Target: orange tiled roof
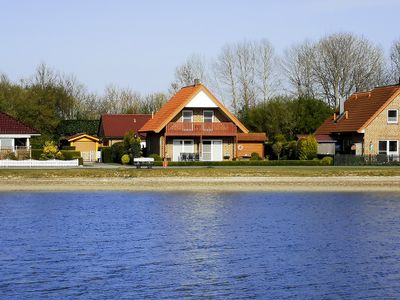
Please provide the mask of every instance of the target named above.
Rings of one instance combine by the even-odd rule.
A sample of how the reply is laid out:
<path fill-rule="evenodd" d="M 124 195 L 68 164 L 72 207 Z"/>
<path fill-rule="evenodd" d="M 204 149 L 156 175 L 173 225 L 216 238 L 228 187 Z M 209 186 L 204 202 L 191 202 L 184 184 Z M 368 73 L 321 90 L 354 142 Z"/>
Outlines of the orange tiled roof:
<path fill-rule="evenodd" d="M 344 110 L 347 111 L 348 117 L 342 116 L 335 121 L 333 116 L 330 116 L 315 132 L 316 135 L 325 134 L 329 134 L 337 132 L 360 132 L 397 96 L 400 94 L 400 85 L 392 85 L 394 86 L 375 87 L 372 91 L 352 94 L 344 103 Z"/>
<path fill-rule="evenodd" d="M 266 133 L 262 132 L 260 133 L 238 133 L 238 141 L 241 142 L 247 141 L 256 142 L 264 142 L 268 140 Z"/>
<path fill-rule="evenodd" d="M 195 85 L 187 86 L 178 91 L 154 116 L 154 117 L 147 122 L 138 132 L 147 132 L 152 131 L 158 133 L 180 112 L 191 99 L 201 91 L 204 91 L 215 103 L 243 132 L 247 133 L 248 131 L 246 127 L 220 102 L 218 101 L 204 85 L 200 84 Z"/>

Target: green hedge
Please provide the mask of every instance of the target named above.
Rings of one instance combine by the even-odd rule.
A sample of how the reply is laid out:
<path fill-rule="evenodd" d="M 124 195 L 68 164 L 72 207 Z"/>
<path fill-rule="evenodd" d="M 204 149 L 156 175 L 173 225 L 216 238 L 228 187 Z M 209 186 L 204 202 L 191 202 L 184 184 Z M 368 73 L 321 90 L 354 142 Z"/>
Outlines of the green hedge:
<path fill-rule="evenodd" d="M 75 159 L 81 157 L 81 155 L 80 151 L 68 150 L 61 150 L 61 152 L 63 155 L 65 160 L 70 160 Z"/>
<path fill-rule="evenodd" d="M 112 163 L 111 148 L 109 147 L 103 147 L 101 148 L 102 162 L 105 163 Z"/>
<path fill-rule="evenodd" d="M 228 166 L 319 166 L 326 165 L 326 162 L 321 160 L 265 160 L 253 161 L 250 160 L 246 161 L 231 161 L 209 162 L 204 161 L 186 162 L 168 162 L 168 166 Z M 153 166 L 162 166 L 162 161 L 155 161 Z"/>
<path fill-rule="evenodd" d="M 61 150 L 61 152 L 63 155 L 65 160 L 70 160 L 75 159 L 81 157 L 81 155 L 80 151 L 68 150 Z M 32 159 L 39 160 L 41 155 L 43 152 L 43 150 L 41 149 L 32 149 Z"/>

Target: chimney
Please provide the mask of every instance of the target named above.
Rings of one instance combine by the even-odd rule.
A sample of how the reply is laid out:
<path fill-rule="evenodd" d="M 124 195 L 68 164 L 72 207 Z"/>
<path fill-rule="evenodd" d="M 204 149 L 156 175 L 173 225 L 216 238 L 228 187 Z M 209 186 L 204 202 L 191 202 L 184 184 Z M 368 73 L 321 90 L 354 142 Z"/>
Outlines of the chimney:
<path fill-rule="evenodd" d="M 200 79 L 196 79 L 198 78 L 194 79 L 194 84 L 195 86 L 200 84 Z"/>
<path fill-rule="evenodd" d="M 154 117 L 154 111 L 152 111 L 151 115 L 151 119 L 155 118 Z"/>
<path fill-rule="evenodd" d="M 333 116 L 333 120 L 336 121 L 337 117 L 336 111 Z"/>
<path fill-rule="evenodd" d="M 345 119 L 348 119 L 348 111 L 345 111 Z"/>

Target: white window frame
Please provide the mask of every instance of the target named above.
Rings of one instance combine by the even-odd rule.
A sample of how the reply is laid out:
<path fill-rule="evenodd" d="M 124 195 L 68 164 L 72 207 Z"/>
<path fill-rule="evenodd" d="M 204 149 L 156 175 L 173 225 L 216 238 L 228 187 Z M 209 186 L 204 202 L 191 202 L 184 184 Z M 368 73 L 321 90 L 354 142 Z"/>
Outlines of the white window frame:
<path fill-rule="evenodd" d="M 182 113 L 182 122 L 185 122 L 185 118 L 184 115 L 185 113 L 189 113 L 191 114 L 191 118 L 190 122 L 193 123 L 193 110 L 183 110 Z"/>
<path fill-rule="evenodd" d="M 378 143 L 378 154 L 389 155 L 398 155 L 399 153 L 399 141 L 397 140 L 379 140 Z M 381 150 L 379 146 L 381 142 L 386 142 L 386 152 L 384 153 L 382 152 L 381 154 Z M 390 151 L 390 142 L 396 142 L 396 151 Z"/>
<path fill-rule="evenodd" d="M 398 110 L 396 109 L 388 109 L 387 114 L 387 123 L 390 124 L 398 124 Z M 396 113 L 396 119 L 395 121 L 389 120 L 389 112 L 392 112 L 390 111 L 395 111 Z"/>
<path fill-rule="evenodd" d="M 210 124 L 211 123 L 215 122 L 214 121 L 214 111 L 212 110 L 204 110 L 203 113 L 203 123 L 205 123 L 205 118 L 206 120 L 205 115 L 205 113 L 211 113 L 212 115 Z"/>

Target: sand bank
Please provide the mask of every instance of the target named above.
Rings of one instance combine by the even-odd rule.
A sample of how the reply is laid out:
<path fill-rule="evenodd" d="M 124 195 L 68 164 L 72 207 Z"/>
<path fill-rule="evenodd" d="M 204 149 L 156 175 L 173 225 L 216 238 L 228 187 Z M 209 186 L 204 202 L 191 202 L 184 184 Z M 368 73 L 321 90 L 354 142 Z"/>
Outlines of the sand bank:
<path fill-rule="evenodd" d="M 153 191 L 184 192 L 191 191 L 198 192 L 200 191 L 209 192 L 272 191 L 325 191 L 329 192 L 336 191 L 341 191 L 345 192 L 352 191 L 362 192 L 373 191 L 400 192 L 400 176 L 338 176 L 334 177 L 217 177 L 170 177 L 126 178 L 52 178 L 48 179 L 22 178 L 0 178 L 0 191 Z"/>

